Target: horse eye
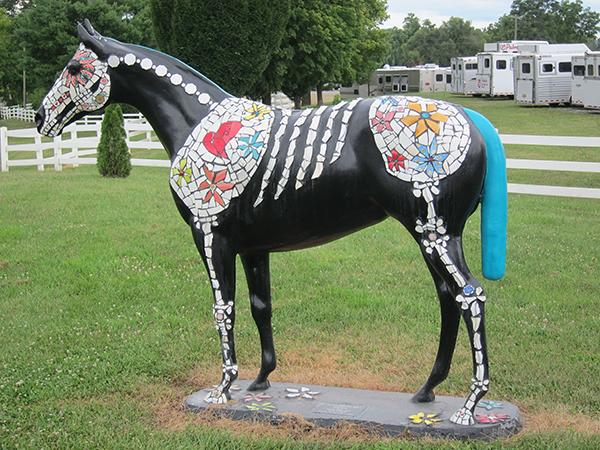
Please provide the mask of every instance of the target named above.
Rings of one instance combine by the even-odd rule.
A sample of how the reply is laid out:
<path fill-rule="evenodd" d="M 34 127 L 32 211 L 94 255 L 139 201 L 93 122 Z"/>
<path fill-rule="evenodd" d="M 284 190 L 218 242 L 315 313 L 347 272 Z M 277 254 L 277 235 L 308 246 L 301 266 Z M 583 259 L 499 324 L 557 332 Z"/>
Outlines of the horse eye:
<path fill-rule="evenodd" d="M 68 71 L 71 75 L 75 75 L 79 73 L 81 69 L 81 65 L 79 61 L 75 60 L 71 60 L 67 65 L 67 69 Z"/>

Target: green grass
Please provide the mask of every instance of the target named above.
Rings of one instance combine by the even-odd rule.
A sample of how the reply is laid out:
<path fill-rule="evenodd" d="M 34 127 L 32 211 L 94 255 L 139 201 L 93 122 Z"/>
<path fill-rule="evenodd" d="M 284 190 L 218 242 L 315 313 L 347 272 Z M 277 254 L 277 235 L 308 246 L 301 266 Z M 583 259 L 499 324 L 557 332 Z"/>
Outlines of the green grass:
<path fill-rule="evenodd" d="M 355 441 L 332 437 L 316 438 L 309 432 L 234 432 L 178 410 L 186 395 L 219 380 L 220 354 L 212 319 L 210 285 L 188 229 L 177 213 L 168 186 L 168 169 L 135 167 L 128 179 L 103 179 L 92 166 L 83 166 L 58 172 L 15 167 L 0 177 L 0 448 L 214 448 L 223 449 L 394 448 L 495 449 L 598 448 L 600 444 L 600 356 L 600 272 L 598 264 L 600 200 L 510 195 L 507 276 L 498 282 L 483 281 L 488 296 L 487 313 L 492 385 L 488 398 L 516 403 L 526 415 L 529 427 L 516 438 L 489 444 L 400 440 Z M 439 315 L 435 291 L 416 244 L 400 225 L 390 220 L 320 248 L 272 255 L 273 323 L 280 364 L 272 379 L 293 380 L 305 373 L 339 378 L 339 385 L 414 392 L 429 374 L 437 346 Z M 574 114 L 562 108 L 510 108 L 512 102 L 464 98 L 437 93 L 436 97 L 464 102 L 490 117 L 502 133 L 527 134 L 512 125 L 559 112 L 564 118 L 538 134 L 568 135 L 570 117 L 597 129 L 598 114 Z M 258 336 L 250 314 L 243 274 L 238 266 L 236 338 L 241 377 L 253 378 L 259 365 Z M 450 378 L 437 389 L 438 394 L 465 396 L 471 375 L 470 349 L 462 324 Z M 465 229 L 465 256 L 476 277 L 480 279 L 479 218 L 475 213 Z M 538 184 L 574 183 L 559 172 L 541 173 Z M 509 171 L 510 182 L 529 182 L 537 171 Z M 585 187 L 598 187 L 596 179 L 580 173 L 576 181 Z M 554 152 L 548 159 L 569 159 L 554 148 L 532 148 L 535 153 Z M 589 160 L 598 161 L 597 149 L 571 149 Z"/>

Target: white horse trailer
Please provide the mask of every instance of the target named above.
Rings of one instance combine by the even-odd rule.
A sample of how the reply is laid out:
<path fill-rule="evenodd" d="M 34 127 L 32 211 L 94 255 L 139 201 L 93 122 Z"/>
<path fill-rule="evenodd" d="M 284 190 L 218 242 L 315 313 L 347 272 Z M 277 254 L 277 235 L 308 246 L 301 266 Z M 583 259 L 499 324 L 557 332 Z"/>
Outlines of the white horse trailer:
<path fill-rule="evenodd" d="M 590 49 L 584 44 L 549 44 L 540 46 L 534 45 L 523 47 L 520 53 L 515 56 L 514 67 L 515 103 L 539 105 L 550 104 L 571 103 L 572 87 L 572 56 L 578 54 L 582 55 Z"/>
<path fill-rule="evenodd" d="M 584 88 L 584 107 L 590 109 L 600 109 L 600 52 L 589 52 L 584 55 L 586 68 Z"/>
<path fill-rule="evenodd" d="M 484 43 L 484 52 L 478 53 L 477 56 L 476 95 L 503 96 L 514 96 L 514 91 L 513 58 L 515 54 L 521 51 L 524 46 L 538 45 L 539 46 L 549 45 L 547 41 L 537 41 L 515 40 L 510 42 Z"/>
<path fill-rule="evenodd" d="M 451 65 L 452 78 L 450 92 L 453 94 L 476 94 L 477 78 L 477 56 L 469 56 L 467 57 L 458 57 L 452 58 Z"/>
<path fill-rule="evenodd" d="M 379 69 L 373 74 L 371 84 L 374 88 L 371 93 L 373 95 L 380 95 L 399 94 L 418 92 L 437 92 L 446 90 L 446 74 L 447 68 L 439 66 L 435 64 L 428 64 L 414 67 L 394 66 L 387 65 Z"/>
<path fill-rule="evenodd" d="M 585 55 L 576 55 L 571 57 L 572 67 L 571 90 L 571 104 L 574 106 L 583 106 L 585 97 L 585 76 L 586 70 L 585 59 Z"/>
<path fill-rule="evenodd" d="M 514 96 L 513 63 L 514 53 L 492 52 L 482 52 L 477 55 L 477 66 L 478 66 L 476 78 L 476 95 L 501 96 Z"/>

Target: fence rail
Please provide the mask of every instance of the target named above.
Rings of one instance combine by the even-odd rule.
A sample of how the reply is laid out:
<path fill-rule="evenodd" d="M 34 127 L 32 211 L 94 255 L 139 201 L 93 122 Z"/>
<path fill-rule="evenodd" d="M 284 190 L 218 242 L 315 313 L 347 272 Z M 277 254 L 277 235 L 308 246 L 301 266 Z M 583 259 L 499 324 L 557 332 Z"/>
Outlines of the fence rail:
<path fill-rule="evenodd" d="M 96 158 L 89 155 L 95 155 L 100 138 L 102 116 L 88 116 L 65 128 L 64 133 L 70 133 L 70 139 L 65 139 L 59 136 L 50 141 L 42 138 L 35 129 L 8 130 L 0 127 L 0 165 L 2 171 L 8 171 L 9 167 L 22 166 L 37 166 L 38 170 L 44 170 L 44 166 L 51 165 L 58 171 L 62 170 L 63 165 L 75 165 L 96 164 Z M 600 147 L 600 137 L 545 136 L 501 134 L 500 138 L 504 144 L 579 147 Z M 600 162 L 583 162 L 513 159 L 507 159 L 507 169 L 520 169 L 600 173 Z M 125 115 L 125 128 L 127 135 L 127 144 L 130 149 L 163 149 L 162 144 L 153 136 L 151 126 L 142 115 Z M 509 192 L 516 193 L 587 198 L 600 198 L 600 189 L 529 185 L 508 183 Z M 132 166 L 170 167 L 170 161 L 163 159 L 147 159 L 131 158 Z M 35 152 L 36 157 L 28 159 L 9 159 L 9 152 Z M 18 138 L 24 138 L 34 141 L 29 143 L 8 143 L 8 139 L 15 140 Z M 52 155 L 44 157 L 44 150 L 53 149 Z M 144 135 L 142 139 L 132 140 L 133 136 Z M 93 134 L 84 138 L 82 134 Z"/>

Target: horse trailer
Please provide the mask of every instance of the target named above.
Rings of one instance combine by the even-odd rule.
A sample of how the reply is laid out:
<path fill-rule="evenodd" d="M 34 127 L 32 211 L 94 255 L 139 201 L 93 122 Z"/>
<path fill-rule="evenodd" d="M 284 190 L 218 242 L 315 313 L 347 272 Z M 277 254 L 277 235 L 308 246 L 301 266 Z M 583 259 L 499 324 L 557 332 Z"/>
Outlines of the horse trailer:
<path fill-rule="evenodd" d="M 525 46 L 521 48 L 521 52 L 515 56 L 514 67 L 515 102 L 521 104 L 531 104 L 538 105 L 549 104 L 554 105 L 562 103 L 570 103 L 572 94 L 572 56 L 577 55 L 582 55 L 590 49 L 584 44 L 546 44 Z"/>
<path fill-rule="evenodd" d="M 600 109 L 600 52 L 587 52 L 584 57 L 585 63 L 584 101 L 584 108 L 591 109 Z"/>
<path fill-rule="evenodd" d="M 456 57 L 451 59 L 451 85 L 450 92 L 453 94 L 461 94 L 465 95 L 470 94 L 476 94 L 477 78 L 477 56 L 469 56 L 467 57 Z"/>
<path fill-rule="evenodd" d="M 387 65 L 377 70 L 373 75 L 371 85 L 376 87 L 372 90 L 371 95 L 378 95 L 401 94 L 420 92 L 435 92 L 447 90 L 446 85 L 447 80 L 445 67 L 440 67 L 435 64 L 428 64 L 414 67 L 396 66 L 391 66 Z"/>
<path fill-rule="evenodd" d="M 512 41 L 510 42 L 488 43 L 484 44 L 484 52 L 478 53 L 477 56 L 476 95 L 501 96 L 514 96 L 514 91 L 513 59 L 515 54 L 521 51 L 521 47 L 532 45 L 548 45 L 548 41 Z"/>

